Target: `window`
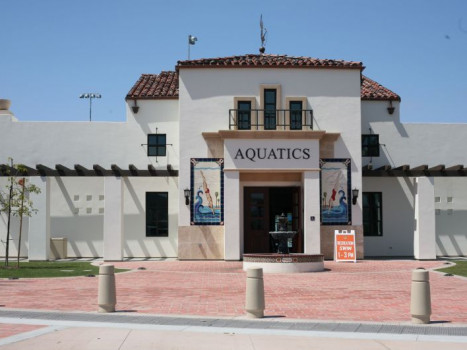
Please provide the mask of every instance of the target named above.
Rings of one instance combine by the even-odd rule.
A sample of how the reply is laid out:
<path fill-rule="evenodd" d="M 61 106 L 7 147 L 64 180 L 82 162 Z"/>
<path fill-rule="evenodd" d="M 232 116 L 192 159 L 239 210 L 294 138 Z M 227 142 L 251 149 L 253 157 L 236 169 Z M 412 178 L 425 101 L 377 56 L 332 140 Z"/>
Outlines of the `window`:
<path fill-rule="evenodd" d="M 364 236 L 383 236 L 382 225 L 382 192 L 363 192 L 363 222 Z"/>
<path fill-rule="evenodd" d="M 168 237 L 168 192 L 146 192 L 146 237 Z"/>
<path fill-rule="evenodd" d="M 251 128 L 251 101 L 238 101 L 238 106 L 237 119 L 238 117 L 237 126 L 238 130 L 250 130 Z"/>
<path fill-rule="evenodd" d="M 373 134 L 370 134 L 366 135 L 362 135 L 362 156 L 367 157 L 379 157 L 380 153 L 379 135 Z"/>
<path fill-rule="evenodd" d="M 302 114 L 303 106 L 302 101 L 290 101 L 289 107 L 290 111 L 290 129 L 293 130 L 301 130 L 302 128 Z"/>
<path fill-rule="evenodd" d="M 166 156 L 166 134 L 148 134 L 148 156 Z"/>
<path fill-rule="evenodd" d="M 276 89 L 265 89 L 264 92 L 264 130 L 276 130 Z"/>

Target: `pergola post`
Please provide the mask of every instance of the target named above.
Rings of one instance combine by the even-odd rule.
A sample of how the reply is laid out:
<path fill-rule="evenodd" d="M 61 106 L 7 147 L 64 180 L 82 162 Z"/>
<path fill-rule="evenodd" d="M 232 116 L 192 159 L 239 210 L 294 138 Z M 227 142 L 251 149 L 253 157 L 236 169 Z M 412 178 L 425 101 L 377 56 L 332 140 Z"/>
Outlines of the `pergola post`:
<path fill-rule="evenodd" d="M 421 260 L 428 259 L 436 259 L 436 230 L 435 215 L 434 192 L 434 177 L 417 177 L 415 180 L 416 189 L 414 210 L 415 208 L 414 241 L 414 257 Z"/>
<path fill-rule="evenodd" d="M 123 260 L 123 227 L 124 223 L 123 210 L 124 197 L 123 192 L 123 184 L 124 182 L 122 177 L 106 176 L 104 183 L 104 196 L 105 200 L 104 219 L 104 234 L 103 257 L 105 261 L 119 261 Z"/>
<path fill-rule="evenodd" d="M 30 197 L 33 203 L 34 207 L 38 210 L 36 214 L 32 215 L 29 220 L 28 243 L 29 241 L 28 257 L 30 261 L 45 261 L 49 259 L 50 255 L 50 178 L 46 176 L 33 176 L 29 178 L 30 183 L 38 187 L 42 191 L 38 194 L 31 193 Z"/>

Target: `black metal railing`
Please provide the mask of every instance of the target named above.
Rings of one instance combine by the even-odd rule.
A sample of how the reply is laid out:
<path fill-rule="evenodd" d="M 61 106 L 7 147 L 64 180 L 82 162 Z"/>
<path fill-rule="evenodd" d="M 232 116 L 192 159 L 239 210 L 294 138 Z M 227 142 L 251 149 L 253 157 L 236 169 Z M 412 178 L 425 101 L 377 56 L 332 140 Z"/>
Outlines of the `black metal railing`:
<path fill-rule="evenodd" d="M 240 130 L 313 130 L 313 110 L 309 109 L 296 110 L 284 109 L 275 109 L 271 110 L 257 109 L 229 109 L 229 130 Z"/>

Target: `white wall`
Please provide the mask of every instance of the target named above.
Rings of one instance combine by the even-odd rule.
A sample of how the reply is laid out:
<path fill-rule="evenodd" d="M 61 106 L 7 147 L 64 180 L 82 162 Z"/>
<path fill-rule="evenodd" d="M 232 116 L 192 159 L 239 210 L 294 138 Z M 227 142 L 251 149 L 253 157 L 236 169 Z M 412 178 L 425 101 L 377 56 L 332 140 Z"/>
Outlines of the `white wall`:
<path fill-rule="evenodd" d="M 0 142 L 0 164 L 8 162 L 8 157 L 12 157 L 15 163 L 21 163 L 33 167 L 37 164 L 42 164 L 52 168 L 58 163 L 71 168 L 76 164 L 80 164 L 90 169 L 96 163 L 109 170 L 111 164 L 116 164 L 123 169 L 128 169 L 128 164 L 133 164 L 138 168 L 146 170 L 149 163 L 156 168 L 166 169 L 168 163 L 178 170 L 179 139 L 178 100 L 138 100 L 139 111 L 136 115 L 131 111 L 132 101 L 127 104 L 127 122 L 21 122 L 9 115 L 0 115 L 0 128 L 2 135 Z M 137 177 L 124 180 L 124 233 L 125 241 L 124 256 L 176 257 L 178 228 L 177 222 L 178 198 L 178 178 L 144 177 Z M 50 213 L 51 237 L 66 237 L 68 241 L 68 257 L 101 257 L 103 248 L 103 216 L 105 212 L 104 181 L 103 177 L 59 177 L 51 179 L 51 208 Z M 159 238 L 145 238 L 145 191 L 169 191 L 169 237 Z M 156 133 L 156 127 L 158 133 L 167 133 L 167 153 L 167 157 L 147 157 L 147 133 Z M 10 254 L 16 254 L 18 223 L 15 218 L 12 222 L 12 238 Z M 29 220 L 24 220 L 23 234 L 22 255 L 27 257 L 28 249 L 27 241 Z M 0 222 L 0 239 L 4 241 L 6 234 L 6 218 L 2 215 Z M 4 255 L 4 244 L 0 242 L 0 256 Z M 6 184 L 6 178 L 0 178 L 0 185 Z"/>
<path fill-rule="evenodd" d="M 460 164 L 467 165 L 467 152 L 465 152 L 465 135 L 467 135 L 467 124 L 413 123 L 400 123 L 400 111 L 401 105 L 396 102 L 392 104 L 396 107 L 394 115 L 389 115 L 386 109 L 388 105 L 388 101 L 362 101 L 362 134 L 369 133 L 370 126 L 374 134 L 379 134 L 379 140 L 382 145 L 380 149 L 380 157 L 372 157 L 373 169 L 388 164 L 395 167 L 407 164 L 412 167 L 426 164 L 430 167 L 442 164 L 448 167 Z M 436 228 L 436 254 L 456 256 L 467 255 L 467 232 L 465 228 L 467 224 L 467 178 L 435 177 L 435 196 L 441 201 L 435 202 Z M 396 237 L 390 239 L 398 241 L 398 231 L 408 232 L 413 229 L 413 219 L 405 218 L 408 213 L 402 211 L 398 206 L 406 204 L 405 195 L 400 195 L 389 213 L 384 207 L 389 201 L 383 192 L 384 221 L 388 222 L 388 217 L 394 217 L 394 213 L 402 215 L 402 220 L 397 219 L 397 227 L 387 233 Z M 405 191 L 401 183 L 406 182 L 402 177 L 398 180 L 385 178 L 364 178 L 364 188 L 372 188 L 376 191 L 382 190 L 392 196 Z M 383 255 L 388 246 L 387 239 L 365 237 L 365 254 L 370 255 Z M 400 256 L 409 246 L 398 245 L 401 252 Z M 370 157 L 365 157 L 362 164 L 368 164 Z M 452 202 L 447 202 L 447 197 L 453 197 Z M 413 208 L 409 215 L 414 215 Z"/>
<path fill-rule="evenodd" d="M 73 169 L 74 164 L 80 164 L 91 169 L 94 163 L 109 169 L 111 164 L 117 164 L 123 169 L 128 169 L 128 165 L 133 164 L 140 169 L 147 169 L 148 164 L 152 164 L 157 168 L 166 168 L 167 160 L 177 169 L 178 159 L 178 100 L 158 100 L 156 101 L 137 101 L 141 107 L 138 114 L 134 115 L 128 107 L 128 122 L 29 122 L 13 121 L 8 117 L 0 116 L 0 128 L 2 135 L 0 142 L 0 164 L 7 162 L 8 157 L 13 158 L 15 163 L 21 163 L 33 167 L 37 164 L 42 164 L 54 168 L 57 163 Z M 155 162 L 155 157 L 147 157 L 147 146 L 141 146 L 147 143 L 147 133 L 155 133 L 157 126 L 159 133 L 167 133 L 167 142 L 174 146 L 167 146 L 167 158 L 158 157 L 159 164 Z"/>
<path fill-rule="evenodd" d="M 124 179 L 124 245 L 123 249 L 125 257 L 177 257 L 178 228 L 178 183 L 177 178 L 147 177 L 133 177 Z M 146 192 L 168 192 L 169 218 L 169 237 L 146 237 L 146 205 L 145 200 L 146 196 Z"/>
<path fill-rule="evenodd" d="M 449 178 L 435 177 L 435 203 L 436 235 L 436 254 L 439 256 L 467 256 L 467 177 L 451 177 Z"/>
<path fill-rule="evenodd" d="M 178 220 L 177 216 L 178 204 L 178 183 L 177 178 L 152 177 L 133 177 L 124 179 L 124 242 L 123 253 L 125 257 L 177 257 Z M 104 177 L 59 177 L 51 179 L 51 237 L 65 237 L 68 241 L 68 257 L 102 257 L 103 251 L 103 225 L 105 209 L 104 184 Z M 169 237 L 146 237 L 146 229 L 145 198 L 146 192 L 158 192 L 169 192 Z M 11 230 L 14 240 L 11 246 L 11 255 L 16 254 L 17 234 L 18 223 L 16 218 Z M 0 223 L 0 235 L 3 241 L 6 231 L 6 218 L 2 216 Z M 22 239 L 27 238 L 28 220 L 26 220 Z M 22 248 L 22 256 L 27 256 L 27 244 L 23 243 Z M 4 243 L 1 247 L 0 256 L 4 256 Z"/>
<path fill-rule="evenodd" d="M 382 192 L 383 228 L 383 235 L 378 237 L 364 236 L 364 248 L 365 256 L 414 256 L 414 202 L 415 188 L 413 178 L 391 177 L 365 177 L 363 184 L 363 192 Z"/>
<path fill-rule="evenodd" d="M 63 237 L 68 239 L 67 252 L 69 257 L 98 257 L 102 256 L 103 225 L 103 217 L 105 209 L 104 184 L 104 177 L 54 177 L 51 182 L 51 238 Z"/>
<path fill-rule="evenodd" d="M 431 124 L 413 123 L 400 123 L 398 115 L 400 107 L 398 103 L 394 103 L 396 110 L 392 116 L 387 113 L 387 101 L 362 101 L 362 133 L 368 134 L 370 126 L 374 133 L 379 135 L 380 143 L 385 145 L 380 147 L 380 157 L 373 158 L 374 168 L 384 165 L 399 166 L 407 164 L 413 167 L 425 164 L 432 166 L 443 164 L 448 167 L 459 164 L 467 164 L 467 152 L 465 152 L 465 136 L 467 132 L 467 124 L 447 124 L 435 123 Z M 367 165 L 369 158 L 365 157 L 363 163 Z"/>
<path fill-rule="evenodd" d="M 361 188 L 361 131 L 360 70 L 304 69 L 186 69 L 182 67 L 180 71 L 179 103 L 180 109 L 180 187 L 185 188 L 190 186 L 190 157 L 207 157 L 207 148 L 201 132 L 212 132 L 220 130 L 228 130 L 229 109 L 235 108 L 234 97 L 256 97 L 256 107 L 260 109 L 260 84 L 281 84 L 281 106 L 285 108 L 285 98 L 306 96 L 308 105 L 303 107 L 314 109 L 314 129 L 341 133 L 341 138 L 336 142 L 335 157 L 352 158 L 352 187 Z M 179 226 L 188 226 L 190 218 L 189 208 L 180 204 Z M 353 206 L 354 225 L 361 225 L 361 199 L 359 198 L 358 206 Z M 184 198 L 181 192 L 180 201 Z"/>

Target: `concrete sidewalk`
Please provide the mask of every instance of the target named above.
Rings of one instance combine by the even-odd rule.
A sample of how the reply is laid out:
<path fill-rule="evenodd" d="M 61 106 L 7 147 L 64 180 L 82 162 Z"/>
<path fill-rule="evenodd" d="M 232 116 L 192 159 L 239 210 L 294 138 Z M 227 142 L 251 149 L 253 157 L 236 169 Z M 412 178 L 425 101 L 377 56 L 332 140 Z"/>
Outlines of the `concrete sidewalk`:
<path fill-rule="evenodd" d="M 1 310 L 0 315 L 0 327 L 4 324 L 20 324 L 28 326 L 37 326 L 41 328 L 0 339 L 0 349 L 32 349 L 36 350 L 75 349 L 214 349 L 218 350 L 227 349 L 330 349 L 412 349 L 465 349 L 467 345 L 467 326 L 443 324 L 434 324 L 419 326 L 407 324 L 333 322 L 318 322 L 298 320 L 282 320 L 273 318 L 258 320 L 253 320 L 242 318 L 211 318 L 116 314 L 46 312 L 21 310 Z"/>

